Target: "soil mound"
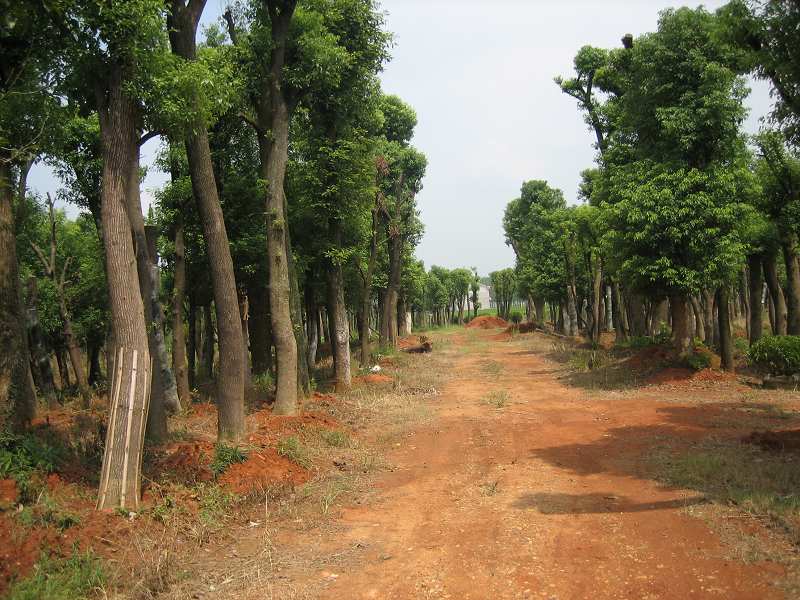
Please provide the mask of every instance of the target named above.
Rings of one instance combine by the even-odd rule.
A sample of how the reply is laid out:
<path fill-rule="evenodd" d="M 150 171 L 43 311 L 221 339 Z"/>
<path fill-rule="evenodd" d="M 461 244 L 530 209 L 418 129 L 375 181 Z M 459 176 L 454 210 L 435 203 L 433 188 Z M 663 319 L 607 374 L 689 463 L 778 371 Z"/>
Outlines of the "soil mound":
<path fill-rule="evenodd" d="M 498 317 L 494 316 L 484 315 L 471 320 L 466 326 L 467 328 L 478 329 L 508 328 L 509 324 L 508 322 Z"/>
<path fill-rule="evenodd" d="M 209 467 L 213 458 L 214 448 L 213 443 L 202 441 L 181 443 L 168 446 L 165 450 L 166 456 L 156 462 L 154 466 L 157 473 L 163 473 L 165 477 L 174 482 L 188 484 L 212 480 L 212 474 Z"/>
<path fill-rule="evenodd" d="M 270 410 L 264 410 L 253 414 L 252 417 L 255 421 L 256 429 L 248 438 L 249 443 L 265 446 L 273 445 L 283 438 L 296 433 L 301 429 L 307 427 L 313 427 L 329 429 L 341 429 L 341 425 L 335 420 L 322 413 L 314 412 L 309 412 L 298 415 L 289 416 L 273 415 Z"/>
<path fill-rule="evenodd" d="M 248 494 L 256 492 L 263 492 L 277 485 L 289 485 L 293 487 L 303 483 L 309 479 L 308 471 L 280 454 L 275 449 L 269 448 L 256 452 L 252 452 L 244 462 L 231 465 L 219 479 L 219 483 L 235 494 Z"/>
<path fill-rule="evenodd" d="M 15 480 L 11 479 L 0 479 L 0 510 L 12 506 L 16 503 L 18 495 L 18 488 Z"/>
<path fill-rule="evenodd" d="M 743 442 L 758 446 L 764 450 L 772 452 L 789 452 L 800 453 L 800 430 L 796 430 L 769 431 L 761 432 L 755 431 L 742 439 Z"/>

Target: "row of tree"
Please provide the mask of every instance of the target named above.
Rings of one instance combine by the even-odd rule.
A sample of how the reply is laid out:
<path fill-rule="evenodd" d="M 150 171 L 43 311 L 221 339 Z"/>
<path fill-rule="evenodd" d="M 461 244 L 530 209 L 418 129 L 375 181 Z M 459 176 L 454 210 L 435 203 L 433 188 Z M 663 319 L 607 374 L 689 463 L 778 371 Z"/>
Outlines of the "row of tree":
<path fill-rule="evenodd" d="M 439 310 L 461 315 L 475 275 L 467 269 L 426 274 L 413 251 L 423 232 L 415 202 L 426 170 L 426 157 L 411 145 L 417 115 L 406 103 L 381 91 L 378 78 L 392 42 L 374 0 L 243 0 L 234 4 L 196 40 L 206 0 L 40 0 L 25 3 L 2 1 L 0 36 L 0 413 L 0 426 L 24 427 L 33 418 L 37 394 L 52 403 L 71 381 L 88 404 L 92 386 L 106 377 L 109 411 L 98 508 L 138 506 L 142 450 L 145 434 L 156 442 L 166 437 L 167 415 L 189 402 L 192 388 L 213 381 L 220 441 L 236 443 L 244 433 L 245 389 L 254 378 L 270 376 L 275 386 L 274 412 L 291 415 L 308 390 L 323 343 L 333 359 L 335 386 L 345 388 L 351 384 L 351 332 L 357 333 L 361 365 L 369 365 L 373 340 L 390 347 L 405 330 L 407 312 Z M 60 198 L 87 211 L 74 221 L 27 191 L 27 174 L 35 162 L 47 163 L 64 183 Z M 140 148 L 156 136 L 162 141 L 157 166 L 171 176 L 146 218 L 142 212 Z"/>
<path fill-rule="evenodd" d="M 507 240 L 517 255 L 516 273 L 520 292 L 529 298 L 540 321 L 548 302 L 559 328 L 571 336 L 583 328 L 595 342 L 603 328 L 614 328 L 618 340 L 650 334 L 669 324 L 673 342 L 679 351 L 688 351 L 693 335 L 720 348 L 724 368 L 733 368 L 730 315 L 742 307 L 751 343 L 762 335 L 765 307 L 774 334 L 800 334 L 800 268 L 797 255 L 800 197 L 800 165 L 798 123 L 800 116 L 800 65 L 794 49 L 800 9 L 796 3 L 773 1 L 764 3 L 735 0 L 715 12 L 685 8 L 661 12 L 657 31 L 635 38 L 626 34 L 619 49 L 583 47 L 574 58 L 575 72 L 570 78 L 555 78 L 562 91 L 574 99 L 596 139 L 597 167 L 583 171 L 579 206 L 567 206 L 563 194 L 543 181 L 526 181 L 519 197 L 508 204 L 503 221 Z M 767 79 L 772 85 L 776 109 L 761 134 L 749 138 L 742 131 L 747 74 Z"/>

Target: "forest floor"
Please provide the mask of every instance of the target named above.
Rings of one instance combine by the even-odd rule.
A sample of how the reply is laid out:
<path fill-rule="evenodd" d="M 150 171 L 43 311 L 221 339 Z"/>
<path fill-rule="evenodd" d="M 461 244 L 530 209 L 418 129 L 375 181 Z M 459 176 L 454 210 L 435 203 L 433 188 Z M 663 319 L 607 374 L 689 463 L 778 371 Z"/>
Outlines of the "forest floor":
<path fill-rule="evenodd" d="M 800 483 L 800 394 L 761 390 L 745 380 L 708 370 L 697 373 L 663 364 L 657 348 L 621 354 L 583 349 L 543 333 L 514 335 L 498 330 L 457 329 L 433 335 L 434 353 L 385 357 L 382 375 L 362 377 L 350 394 L 318 394 L 300 429 L 270 426 L 278 438 L 294 431 L 290 448 L 278 441 L 278 458 L 291 458 L 300 470 L 283 465 L 283 480 L 256 488 L 241 485 L 251 475 L 257 479 L 252 459 L 231 468 L 236 488 L 248 501 L 226 507 L 218 522 L 198 534 L 176 515 L 105 540 L 121 549 L 103 553 L 124 572 L 134 562 L 126 577 L 117 576 L 114 594 L 135 598 L 270 599 L 450 598 L 455 599 L 711 598 L 740 599 L 792 598 L 800 592 L 800 511 L 797 490 Z M 259 415 L 256 411 L 250 443 L 262 443 L 258 453 L 270 461 Z"/>

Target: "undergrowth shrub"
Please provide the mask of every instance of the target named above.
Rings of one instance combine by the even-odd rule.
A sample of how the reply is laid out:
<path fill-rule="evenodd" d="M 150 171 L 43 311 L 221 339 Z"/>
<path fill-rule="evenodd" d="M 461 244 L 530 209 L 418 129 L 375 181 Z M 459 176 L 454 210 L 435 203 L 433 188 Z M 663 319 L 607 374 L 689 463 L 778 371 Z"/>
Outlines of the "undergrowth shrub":
<path fill-rule="evenodd" d="M 511 312 L 509 317 L 511 322 L 516 325 L 520 323 L 521 322 L 523 317 L 521 312 L 516 310 Z"/>
<path fill-rule="evenodd" d="M 11 478 L 15 480 L 23 494 L 28 494 L 37 475 L 41 476 L 54 472 L 65 456 L 65 449 L 54 440 L 46 439 L 29 433 L 20 435 L 9 432 L 0 432 L 0 478 Z"/>
<path fill-rule="evenodd" d="M 35 566 L 31 575 L 14 583 L 8 591 L 7 600 L 82 600 L 93 596 L 105 584 L 105 574 L 100 560 L 91 552 L 81 553 L 75 550 L 69 558 L 53 558 L 44 553 Z"/>
<path fill-rule="evenodd" d="M 774 336 L 764 337 L 751 346 L 748 352 L 748 358 L 751 364 L 773 375 L 789 375 L 800 373 L 800 336 Z"/>
<path fill-rule="evenodd" d="M 210 468 L 216 478 L 224 473 L 232 464 L 241 463 L 247 459 L 247 455 L 245 451 L 238 447 L 233 447 L 222 444 L 216 444 L 215 449 L 214 458 L 210 465 Z"/>
<path fill-rule="evenodd" d="M 707 368 L 711 367 L 713 362 L 713 352 L 699 340 L 695 340 L 693 349 L 689 352 L 685 358 L 685 360 L 689 367 L 696 371 L 700 371 Z"/>

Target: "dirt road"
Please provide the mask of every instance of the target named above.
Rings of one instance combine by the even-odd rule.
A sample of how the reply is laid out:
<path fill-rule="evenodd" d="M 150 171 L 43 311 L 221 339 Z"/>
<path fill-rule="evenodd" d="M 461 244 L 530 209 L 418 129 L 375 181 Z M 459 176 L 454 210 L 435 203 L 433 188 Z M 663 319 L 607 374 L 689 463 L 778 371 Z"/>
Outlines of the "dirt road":
<path fill-rule="evenodd" d="M 388 457 L 393 470 L 379 474 L 370 499 L 343 507 L 338 517 L 322 528 L 278 528 L 268 559 L 292 556 L 267 579 L 231 596 L 236 598 L 415 599 L 687 599 L 692 598 L 765 599 L 786 597 L 777 584 L 784 568 L 766 561 L 746 563 L 731 558 L 731 549 L 721 542 L 708 522 L 689 513 L 706 502 L 698 494 L 659 485 L 648 468 L 648 458 L 661 440 L 696 439 L 721 422 L 719 403 L 661 401 L 650 392 L 592 394 L 559 380 L 559 366 L 519 341 L 505 342 L 494 331 L 455 336 L 455 344 L 467 345 L 452 353 L 451 378 L 439 395 L 427 400 L 437 405 L 435 415 L 426 425 L 413 429 Z M 248 570 L 267 561 L 252 541 L 243 540 L 226 560 L 241 556 Z"/>
<path fill-rule="evenodd" d="M 438 398 L 439 414 L 433 423 L 409 436 L 408 444 L 390 457 L 397 469 L 379 481 L 379 500 L 366 507 L 345 509 L 339 539 L 342 545 L 363 544 L 367 549 L 359 565 L 337 577 L 321 596 L 325 598 L 541 598 L 553 599 L 606 598 L 772 598 L 783 597 L 771 583 L 781 574 L 778 567 L 745 564 L 726 559 L 726 550 L 704 522 L 687 514 L 685 508 L 703 500 L 679 490 L 663 489 L 642 473 L 642 453 L 659 437 L 678 429 L 691 436 L 694 426 L 681 417 L 689 409 L 640 399 L 596 399 L 557 381 L 553 364 L 515 344 L 493 342 L 481 355 L 465 354 L 454 367 L 459 371 Z"/>

